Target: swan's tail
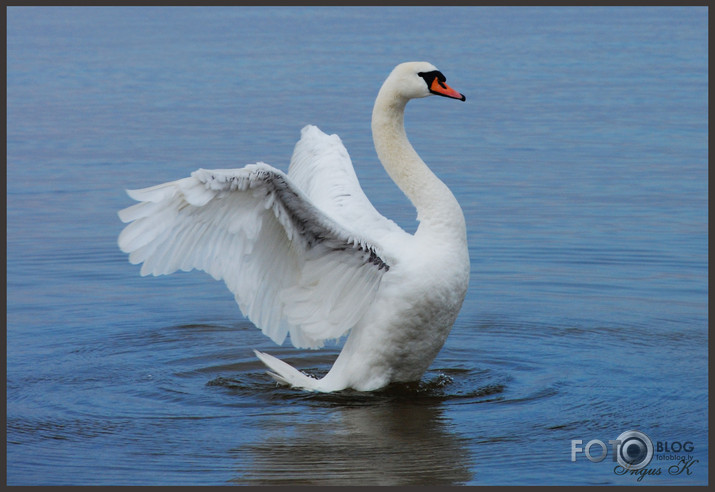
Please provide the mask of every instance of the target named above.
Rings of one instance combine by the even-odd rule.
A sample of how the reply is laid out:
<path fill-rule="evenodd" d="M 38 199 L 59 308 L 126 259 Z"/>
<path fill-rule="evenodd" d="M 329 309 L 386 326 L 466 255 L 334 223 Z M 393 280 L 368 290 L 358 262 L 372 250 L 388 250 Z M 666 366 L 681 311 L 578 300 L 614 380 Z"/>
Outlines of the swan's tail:
<path fill-rule="evenodd" d="M 278 383 L 310 391 L 320 391 L 319 386 L 319 380 L 308 376 L 304 374 L 288 364 L 275 357 L 265 353 L 260 352 L 254 349 L 255 355 L 271 370 L 267 373 L 274 378 Z"/>

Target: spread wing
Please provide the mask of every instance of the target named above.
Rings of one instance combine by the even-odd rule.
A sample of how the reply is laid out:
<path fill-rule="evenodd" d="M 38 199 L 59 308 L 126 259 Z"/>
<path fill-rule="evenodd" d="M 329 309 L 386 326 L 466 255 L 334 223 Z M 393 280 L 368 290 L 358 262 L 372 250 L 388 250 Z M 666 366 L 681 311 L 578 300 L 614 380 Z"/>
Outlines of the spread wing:
<path fill-rule="evenodd" d="M 142 263 L 141 274 L 167 274 L 180 270 L 202 269 L 218 280 L 223 280 L 234 295 L 242 312 L 271 339 L 280 344 L 289 332 L 293 344 L 300 348 L 318 348 L 327 340 L 341 337 L 359 320 L 374 298 L 383 274 L 390 268 L 374 243 L 370 244 L 320 209 L 283 172 L 263 163 L 232 170 L 196 170 L 190 177 L 148 188 L 128 192 L 131 197 L 141 202 L 119 212 L 122 221 L 130 223 L 119 236 L 119 245 L 133 264 Z"/>
<path fill-rule="evenodd" d="M 315 126 L 307 125 L 301 130 L 301 138 L 295 146 L 288 173 L 291 181 L 303 191 L 317 207 L 329 215 L 344 227 L 361 231 L 374 241 L 383 244 L 396 237 L 407 235 L 397 224 L 381 215 L 373 206 L 363 191 L 358 181 L 350 156 L 337 135 L 327 135 Z"/>

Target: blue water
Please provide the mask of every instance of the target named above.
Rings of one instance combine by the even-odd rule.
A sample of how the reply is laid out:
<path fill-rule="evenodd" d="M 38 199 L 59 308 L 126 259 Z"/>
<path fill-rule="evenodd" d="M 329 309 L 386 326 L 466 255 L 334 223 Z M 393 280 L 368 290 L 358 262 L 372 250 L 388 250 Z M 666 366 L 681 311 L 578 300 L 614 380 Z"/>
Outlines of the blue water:
<path fill-rule="evenodd" d="M 24 8 L 7 9 L 7 484 L 22 484 L 706 484 L 708 480 L 708 145 L 707 8 Z M 467 102 L 436 98 L 411 102 L 406 115 L 407 132 L 422 157 L 453 190 L 467 216 L 472 269 L 467 300 L 446 344 L 420 384 L 396 387 L 374 394 L 314 395 L 275 386 L 252 354 L 255 347 L 318 375 L 328 370 L 340 347 L 314 352 L 276 346 L 243 318 L 225 286 L 199 271 L 144 279 L 115 244 L 122 225 L 115 212 L 133 203 L 123 191 L 185 177 L 196 168 L 239 167 L 260 159 L 285 170 L 302 125 L 312 123 L 344 140 L 366 193 L 381 212 L 413 232 L 415 212 L 378 165 L 368 127 L 373 100 L 381 83 L 397 62 L 424 59 L 436 64 Z M 609 442 L 630 429 L 646 433 L 655 449 L 648 475 L 616 475 L 612 450 L 602 462 L 590 462 L 582 452 L 571 462 L 572 440 Z M 664 452 L 664 443 L 685 445 L 691 452 Z M 673 473 L 681 455 L 689 462 Z"/>

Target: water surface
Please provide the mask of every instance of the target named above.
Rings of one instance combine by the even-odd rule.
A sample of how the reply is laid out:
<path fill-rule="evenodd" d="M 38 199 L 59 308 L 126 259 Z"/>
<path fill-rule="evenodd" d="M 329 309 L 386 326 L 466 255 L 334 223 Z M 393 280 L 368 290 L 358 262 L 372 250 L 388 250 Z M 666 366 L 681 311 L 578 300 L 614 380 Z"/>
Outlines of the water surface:
<path fill-rule="evenodd" d="M 109 484 L 706 484 L 708 478 L 707 9 L 695 8 L 12 8 L 7 14 L 7 482 L 12 485 Z M 417 150 L 454 192 L 467 216 L 471 259 L 471 283 L 464 306 L 446 344 L 420 384 L 394 386 L 374 394 L 315 395 L 275 386 L 251 351 L 267 351 L 317 376 L 328 370 L 340 347 L 314 352 L 276 346 L 241 316 L 227 288 L 199 271 L 144 279 L 115 244 L 122 225 L 115 212 L 132 203 L 123 191 L 185 177 L 196 168 L 239 167 L 260 159 L 285 170 L 301 127 L 310 122 L 344 139 L 366 193 L 380 211 L 412 232 L 416 227 L 414 210 L 382 171 L 372 148 L 369 121 L 376 90 L 396 63 L 423 59 L 433 62 L 468 100 L 464 103 L 438 98 L 411 102 L 407 110 L 407 130 Z M 627 430 L 643 431 L 656 443 L 692 442 L 690 474 L 671 475 L 668 455 L 660 452 L 647 467 L 663 474 L 643 477 L 615 474 L 611 457 L 595 464 L 581 454 L 571 462 L 572 440 L 614 439 Z"/>

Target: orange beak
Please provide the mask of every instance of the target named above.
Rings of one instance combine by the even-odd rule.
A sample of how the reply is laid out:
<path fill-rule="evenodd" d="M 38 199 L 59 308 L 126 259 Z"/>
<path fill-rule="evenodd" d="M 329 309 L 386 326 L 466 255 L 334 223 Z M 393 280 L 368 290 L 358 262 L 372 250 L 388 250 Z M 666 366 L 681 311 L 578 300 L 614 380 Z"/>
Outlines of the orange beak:
<path fill-rule="evenodd" d="M 466 97 L 460 93 L 450 87 L 445 83 L 439 81 L 437 77 L 435 77 L 431 85 L 430 90 L 433 93 L 447 97 L 458 99 L 465 101 Z"/>

